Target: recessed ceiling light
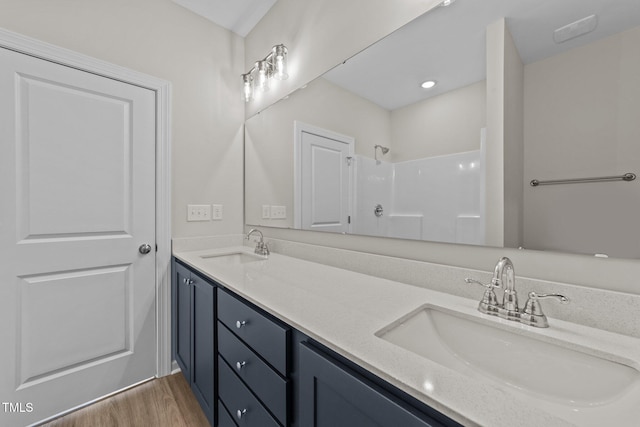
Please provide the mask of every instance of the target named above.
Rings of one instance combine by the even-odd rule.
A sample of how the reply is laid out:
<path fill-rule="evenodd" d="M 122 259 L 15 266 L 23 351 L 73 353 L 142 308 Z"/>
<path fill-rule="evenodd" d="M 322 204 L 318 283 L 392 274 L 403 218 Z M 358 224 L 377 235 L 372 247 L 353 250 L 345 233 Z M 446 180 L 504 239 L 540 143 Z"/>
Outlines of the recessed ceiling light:
<path fill-rule="evenodd" d="M 449 6 L 455 2 L 457 0 L 443 0 L 440 4 L 440 6 L 445 7 Z"/>
<path fill-rule="evenodd" d="M 434 87 L 436 85 L 436 81 L 430 80 L 428 81 L 426 81 L 421 84 L 421 87 L 425 89 L 429 89 Z"/>

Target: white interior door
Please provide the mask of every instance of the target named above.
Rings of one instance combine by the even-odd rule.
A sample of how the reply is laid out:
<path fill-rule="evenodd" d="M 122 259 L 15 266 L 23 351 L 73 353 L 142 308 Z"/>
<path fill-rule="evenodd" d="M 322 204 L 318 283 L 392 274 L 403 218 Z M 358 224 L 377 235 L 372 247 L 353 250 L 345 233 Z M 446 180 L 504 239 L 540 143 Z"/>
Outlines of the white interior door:
<path fill-rule="evenodd" d="M 301 224 L 303 229 L 318 231 L 343 232 L 349 232 L 350 198 L 350 191 L 351 183 L 350 168 L 353 145 L 352 141 L 347 141 L 323 135 L 317 132 L 302 131 L 300 144 L 301 154 Z"/>
<path fill-rule="evenodd" d="M 0 239 L 0 402 L 0 425 L 15 426 L 30 424 L 154 376 L 156 372 L 155 287 L 155 92 L 0 48 Z M 152 252 L 143 255 L 138 248 L 149 243 Z"/>

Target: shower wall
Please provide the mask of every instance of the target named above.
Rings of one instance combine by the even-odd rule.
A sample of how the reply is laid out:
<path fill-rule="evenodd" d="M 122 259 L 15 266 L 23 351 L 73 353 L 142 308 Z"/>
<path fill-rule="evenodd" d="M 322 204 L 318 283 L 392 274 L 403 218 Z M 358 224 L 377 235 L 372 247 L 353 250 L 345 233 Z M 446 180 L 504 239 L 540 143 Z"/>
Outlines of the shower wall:
<path fill-rule="evenodd" d="M 383 161 L 377 163 L 374 159 L 360 155 L 356 155 L 354 169 L 354 202 L 352 220 L 352 232 L 356 234 L 387 236 L 387 221 L 391 207 L 393 191 L 393 176 L 394 168 L 392 163 Z M 382 205 L 384 211 L 382 216 L 378 217 L 374 214 L 374 209 L 378 204 Z"/>
<path fill-rule="evenodd" d="M 394 163 L 382 162 L 376 164 L 375 160 L 361 156 L 356 156 L 355 179 L 355 204 L 353 211 L 352 231 L 357 234 L 374 235 L 401 238 L 472 244 L 482 244 L 484 240 L 484 174 L 481 149 L 467 152 Z M 377 204 L 383 205 L 384 211 L 381 217 L 375 217 L 374 209 Z"/>

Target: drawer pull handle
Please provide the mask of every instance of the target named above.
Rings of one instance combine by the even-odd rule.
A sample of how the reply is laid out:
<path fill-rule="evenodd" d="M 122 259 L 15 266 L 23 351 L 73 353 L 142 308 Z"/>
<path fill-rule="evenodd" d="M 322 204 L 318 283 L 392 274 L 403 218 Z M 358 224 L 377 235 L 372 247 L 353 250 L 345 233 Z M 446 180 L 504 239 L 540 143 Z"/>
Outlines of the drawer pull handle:
<path fill-rule="evenodd" d="M 184 277 L 183 282 L 186 285 L 190 285 L 194 283 L 193 279 L 185 278 Z"/>
<path fill-rule="evenodd" d="M 241 361 L 243 362 L 238 362 L 236 363 L 236 367 L 239 371 L 240 370 L 246 365 L 246 361 Z"/>
<path fill-rule="evenodd" d="M 236 414 L 238 418 L 239 419 L 240 419 L 244 416 L 243 415 L 247 413 L 247 409 L 243 409 L 241 410 L 237 410 Z"/>
<path fill-rule="evenodd" d="M 239 329 L 246 325 L 246 321 L 237 321 L 236 324 L 236 328 Z"/>

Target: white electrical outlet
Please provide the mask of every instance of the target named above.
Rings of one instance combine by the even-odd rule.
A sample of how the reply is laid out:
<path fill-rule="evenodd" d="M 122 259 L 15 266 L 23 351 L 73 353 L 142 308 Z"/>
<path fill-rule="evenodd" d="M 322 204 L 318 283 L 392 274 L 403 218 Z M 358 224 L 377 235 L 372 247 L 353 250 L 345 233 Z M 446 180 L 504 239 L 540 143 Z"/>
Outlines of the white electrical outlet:
<path fill-rule="evenodd" d="M 212 204 L 212 219 L 215 220 L 222 220 L 223 218 L 223 205 L 216 204 Z"/>
<path fill-rule="evenodd" d="M 187 221 L 207 221 L 211 220 L 211 205 L 187 205 Z"/>
<path fill-rule="evenodd" d="M 271 210 L 270 214 L 272 219 L 286 219 L 286 206 L 271 206 Z"/>
<path fill-rule="evenodd" d="M 271 217 L 271 210 L 270 205 L 262 205 L 262 219 L 270 219 Z"/>

